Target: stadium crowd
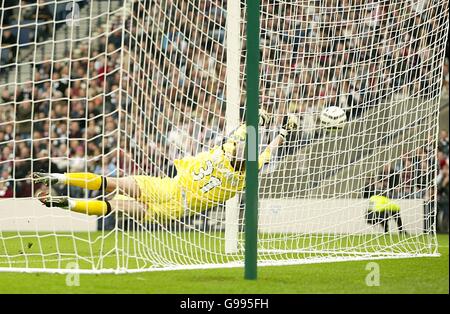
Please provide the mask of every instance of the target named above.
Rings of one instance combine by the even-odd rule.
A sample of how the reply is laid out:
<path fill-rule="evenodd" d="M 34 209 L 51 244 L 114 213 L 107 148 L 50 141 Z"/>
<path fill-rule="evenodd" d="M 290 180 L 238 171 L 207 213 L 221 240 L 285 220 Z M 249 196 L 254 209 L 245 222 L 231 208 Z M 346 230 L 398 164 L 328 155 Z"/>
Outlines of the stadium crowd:
<path fill-rule="evenodd" d="M 0 197 L 27 197 L 33 192 L 28 177 L 32 170 L 59 172 L 88 171 L 113 175 L 127 167 L 157 174 L 174 175 L 173 160 L 181 156 L 195 154 L 219 139 L 225 128 L 226 57 L 225 42 L 226 0 L 210 1 L 206 0 L 190 1 L 155 0 L 135 3 L 133 13 L 127 21 L 123 39 L 120 20 L 112 15 L 109 30 L 100 24 L 93 34 L 95 41 L 81 41 L 73 51 L 71 60 L 58 60 L 36 63 L 33 81 L 16 85 L 13 91 L 7 88 L 0 90 Z M 366 109 L 399 96 L 435 97 L 440 89 L 433 62 L 437 59 L 439 18 L 428 19 L 429 14 L 437 15 L 425 0 L 413 5 L 393 2 L 361 6 L 356 10 L 346 1 L 319 1 L 310 6 L 299 6 L 282 2 L 262 0 L 261 71 L 261 105 L 279 118 L 288 112 L 297 112 L 302 120 L 302 138 L 306 141 L 315 136 L 317 114 L 324 106 L 337 105 L 347 110 L 349 118 L 361 115 Z M 18 14 L 17 2 L 5 0 L 5 10 L 1 21 L 0 74 L 6 77 L 18 59 L 19 49 L 32 49 L 32 43 L 48 40 L 64 26 L 52 22 L 67 15 L 51 6 L 47 0 L 21 0 L 21 4 L 37 4 Z M 411 197 L 417 191 L 429 191 L 421 187 L 421 182 L 411 182 L 412 171 L 424 172 L 434 161 L 430 158 L 420 161 L 417 156 L 428 154 L 423 149 L 414 156 L 407 156 L 398 164 L 385 168 L 386 173 L 399 173 L 394 183 L 384 180 L 374 180 L 379 184 L 400 186 L 396 196 Z M 448 201 L 448 138 L 442 130 L 440 138 L 438 189 L 438 203 Z M 29 32 L 29 38 L 19 38 L 16 18 L 26 20 L 38 19 L 44 31 Z M 444 68 L 443 96 L 448 98 L 448 78 L 449 68 L 447 59 Z M 134 152 L 138 147 L 146 147 L 143 151 L 134 153 L 139 164 L 133 164 L 123 151 Z M 118 122 L 118 109 L 126 112 Z M 138 126 L 133 123 L 132 117 L 143 121 Z M 71 195 L 80 196 L 82 191 L 74 189 Z M 127 147 L 118 151 L 118 140 Z M 141 48 L 147 49 L 148 55 L 138 54 Z M 89 1 L 78 1 L 81 8 Z M 243 94 L 240 102 L 243 109 L 245 98 Z M 144 11 L 153 17 L 142 17 Z M 163 23 L 165 17 L 174 23 Z M 120 67 L 124 67 L 126 73 L 121 75 Z M 148 120 L 139 112 L 147 112 Z M 121 62 L 121 49 L 125 52 Z M 119 122 L 123 132 L 118 131 Z"/>

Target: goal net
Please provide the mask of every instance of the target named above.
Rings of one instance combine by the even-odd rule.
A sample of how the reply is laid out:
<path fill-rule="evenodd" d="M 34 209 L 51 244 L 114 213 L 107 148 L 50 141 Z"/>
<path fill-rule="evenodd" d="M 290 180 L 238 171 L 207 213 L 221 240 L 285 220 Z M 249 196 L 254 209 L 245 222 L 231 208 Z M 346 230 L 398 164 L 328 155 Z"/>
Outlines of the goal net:
<path fill-rule="evenodd" d="M 230 169 L 223 144 L 246 119 L 246 63 L 255 61 L 246 59 L 246 2 L 219 0 L 124 0 L 70 0 L 4 1 L 0 11 L 0 271 L 33 271 L 127 272 L 152 270 L 242 266 L 244 259 L 245 190 L 239 188 L 239 176 Z M 274 265 L 438 255 L 435 228 L 435 186 L 438 119 L 443 59 L 448 30 L 448 3 L 442 0 L 356 1 L 261 0 L 260 35 L 260 107 L 269 113 L 271 123 L 260 127 L 260 154 L 277 136 L 288 113 L 299 117 L 299 128 L 289 133 L 282 145 L 273 150 L 271 160 L 260 171 L 258 265 Z M 52 183 L 47 187 L 32 178 L 36 172 L 51 174 L 90 172 L 112 179 L 147 177 L 139 187 L 140 197 L 120 189 L 90 190 Z M 39 203 L 40 191 L 77 200 L 108 200 L 115 208 L 107 215 L 93 216 Z M 344 109 L 348 118 L 343 129 L 334 132 L 319 122 L 320 112 L 330 105 Z M 181 178 L 187 173 L 206 184 L 188 186 Z M 212 176 L 213 170 L 231 182 L 226 183 Z M 146 216 L 133 214 L 144 207 Z M 121 204 L 112 200 L 135 199 Z M 217 189 L 228 194 L 216 197 Z"/>

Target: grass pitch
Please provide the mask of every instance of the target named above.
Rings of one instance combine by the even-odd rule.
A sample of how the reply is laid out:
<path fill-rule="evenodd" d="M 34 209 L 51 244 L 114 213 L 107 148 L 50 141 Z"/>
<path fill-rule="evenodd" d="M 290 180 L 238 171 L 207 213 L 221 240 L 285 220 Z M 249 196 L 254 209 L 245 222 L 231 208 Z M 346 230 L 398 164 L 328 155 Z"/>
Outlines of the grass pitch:
<path fill-rule="evenodd" d="M 380 281 L 379 286 L 368 286 L 365 281 L 370 271 L 365 269 L 369 261 L 346 262 L 268 267 L 259 267 L 259 277 L 257 281 L 244 281 L 242 268 L 197 270 L 153 272 L 118 275 L 107 274 L 97 275 L 81 275 L 79 279 L 79 286 L 68 286 L 66 280 L 72 281 L 67 275 L 47 274 L 0 273 L 0 293 L 159 293 L 195 294 L 216 293 L 295 293 L 445 293 L 449 294 L 449 244 L 448 235 L 438 235 L 440 257 L 377 260 L 380 272 Z M 29 250 L 21 244 L 19 249 Z"/>

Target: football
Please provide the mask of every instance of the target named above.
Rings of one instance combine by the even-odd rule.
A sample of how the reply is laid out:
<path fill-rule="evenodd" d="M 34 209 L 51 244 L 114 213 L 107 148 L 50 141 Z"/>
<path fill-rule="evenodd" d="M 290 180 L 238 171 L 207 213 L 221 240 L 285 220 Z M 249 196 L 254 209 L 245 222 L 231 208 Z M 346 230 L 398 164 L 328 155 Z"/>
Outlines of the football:
<path fill-rule="evenodd" d="M 323 109 L 320 115 L 320 122 L 322 127 L 327 129 L 334 130 L 338 130 L 342 129 L 345 124 L 346 120 L 347 122 L 347 117 L 345 112 L 342 108 L 335 106 L 330 106 Z"/>

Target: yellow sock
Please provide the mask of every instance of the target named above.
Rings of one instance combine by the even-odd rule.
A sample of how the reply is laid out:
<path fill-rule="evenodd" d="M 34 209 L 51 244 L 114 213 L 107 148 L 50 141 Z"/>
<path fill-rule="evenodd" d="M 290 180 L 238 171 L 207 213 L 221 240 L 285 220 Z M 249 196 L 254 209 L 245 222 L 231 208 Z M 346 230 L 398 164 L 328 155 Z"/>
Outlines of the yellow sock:
<path fill-rule="evenodd" d="M 85 172 L 87 173 L 81 172 L 83 173 L 67 173 L 63 176 L 65 176 L 65 181 L 64 183 L 70 186 L 75 186 L 83 188 L 90 190 L 100 190 L 102 186 L 103 178 L 102 176 L 96 174 L 90 173 Z"/>
<path fill-rule="evenodd" d="M 70 200 L 69 202 L 69 206 L 70 210 L 76 212 L 84 214 L 91 215 L 103 216 L 108 214 L 111 210 L 110 204 L 106 201 L 94 200 Z"/>

